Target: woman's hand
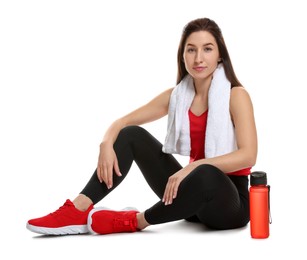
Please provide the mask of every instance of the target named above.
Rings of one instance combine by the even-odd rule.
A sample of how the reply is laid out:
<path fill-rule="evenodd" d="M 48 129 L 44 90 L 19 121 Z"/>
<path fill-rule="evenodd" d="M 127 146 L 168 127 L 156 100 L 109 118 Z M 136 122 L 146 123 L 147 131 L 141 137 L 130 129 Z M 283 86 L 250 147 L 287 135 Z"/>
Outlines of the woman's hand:
<path fill-rule="evenodd" d="M 190 173 L 192 169 L 191 170 L 188 166 L 180 170 L 171 176 L 169 177 L 168 182 L 166 186 L 162 201 L 166 205 L 170 205 L 177 196 L 178 188 L 183 179 Z"/>
<path fill-rule="evenodd" d="M 112 145 L 107 143 L 102 143 L 100 146 L 100 151 L 98 161 L 97 170 L 97 174 L 98 178 L 101 183 L 104 182 L 108 188 L 108 189 L 112 188 L 113 184 L 113 168 L 117 176 L 122 176 L 119 169 L 117 157 Z"/>

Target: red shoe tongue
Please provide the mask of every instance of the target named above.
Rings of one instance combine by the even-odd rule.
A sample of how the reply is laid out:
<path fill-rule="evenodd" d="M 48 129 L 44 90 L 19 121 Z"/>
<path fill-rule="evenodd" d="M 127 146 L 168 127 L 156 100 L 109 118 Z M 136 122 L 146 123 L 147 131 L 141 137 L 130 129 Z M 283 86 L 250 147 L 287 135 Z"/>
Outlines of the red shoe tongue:
<path fill-rule="evenodd" d="M 69 206 L 75 205 L 68 199 L 67 199 L 64 204 L 63 206 L 68 205 L 66 206 L 70 205 Z"/>

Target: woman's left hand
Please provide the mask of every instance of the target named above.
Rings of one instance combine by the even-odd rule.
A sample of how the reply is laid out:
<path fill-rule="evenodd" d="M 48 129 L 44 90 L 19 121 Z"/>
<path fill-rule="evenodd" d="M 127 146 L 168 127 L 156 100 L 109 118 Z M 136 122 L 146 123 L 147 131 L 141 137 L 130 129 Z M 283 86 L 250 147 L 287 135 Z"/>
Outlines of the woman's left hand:
<path fill-rule="evenodd" d="M 191 171 L 188 166 L 180 170 L 171 176 L 169 177 L 165 190 L 162 201 L 165 205 L 170 205 L 177 196 L 178 188 L 181 182 Z"/>

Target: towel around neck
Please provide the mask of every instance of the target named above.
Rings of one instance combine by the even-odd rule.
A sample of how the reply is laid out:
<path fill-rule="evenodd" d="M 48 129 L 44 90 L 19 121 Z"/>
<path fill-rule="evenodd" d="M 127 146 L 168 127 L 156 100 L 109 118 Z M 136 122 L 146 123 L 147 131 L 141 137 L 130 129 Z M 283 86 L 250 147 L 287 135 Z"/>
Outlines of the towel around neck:
<path fill-rule="evenodd" d="M 207 126 L 205 140 L 205 158 L 210 158 L 232 152 L 237 149 L 237 145 L 235 135 L 235 130 L 232 122 L 229 108 L 230 100 L 231 85 L 225 74 L 224 67 L 220 63 L 214 72 L 208 95 L 208 113 Z M 168 115 L 167 132 L 164 144 L 162 150 L 166 153 L 177 154 L 189 156 L 191 149 L 190 130 L 189 123 L 188 112 L 195 96 L 195 91 L 193 79 L 189 74 L 174 88 L 170 98 Z"/>

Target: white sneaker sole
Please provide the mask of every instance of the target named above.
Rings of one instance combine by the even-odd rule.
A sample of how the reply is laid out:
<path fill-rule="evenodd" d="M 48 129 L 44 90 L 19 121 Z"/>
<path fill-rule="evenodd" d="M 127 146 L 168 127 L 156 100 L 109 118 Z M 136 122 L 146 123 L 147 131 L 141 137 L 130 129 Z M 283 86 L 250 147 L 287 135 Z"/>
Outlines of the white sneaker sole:
<path fill-rule="evenodd" d="M 92 229 L 91 224 L 92 226 L 92 216 L 95 212 L 105 210 L 112 210 L 112 209 L 105 207 L 98 207 L 93 209 L 89 212 L 87 224 L 87 227 L 89 232 L 93 234 L 98 234 Z M 128 211 L 132 210 L 139 211 L 136 208 L 132 207 L 127 207 L 120 210 L 121 211 Z"/>
<path fill-rule="evenodd" d="M 58 228 L 50 228 L 34 226 L 27 223 L 26 228 L 31 231 L 39 234 L 48 235 L 69 235 L 80 234 L 84 234 L 89 232 L 88 227 L 87 225 L 76 225 L 66 226 Z"/>

